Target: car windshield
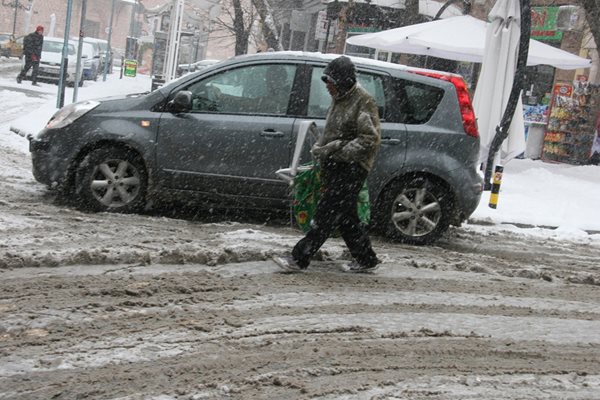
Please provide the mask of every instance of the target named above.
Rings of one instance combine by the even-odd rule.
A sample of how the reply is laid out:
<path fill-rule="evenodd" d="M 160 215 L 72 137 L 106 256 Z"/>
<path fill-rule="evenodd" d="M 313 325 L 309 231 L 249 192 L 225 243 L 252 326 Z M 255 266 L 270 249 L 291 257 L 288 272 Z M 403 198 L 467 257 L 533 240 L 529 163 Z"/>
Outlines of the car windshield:
<path fill-rule="evenodd" d="M 47 52 L 58 53 L 62 53 L 63 47 L 63 42 L 59 42 L 47 40 L 44 40 L 43 47 L 43 51 Z M 75 48 L 72 44 L 68 44 L 68 54 L 70 55 L 74 55 L 75 53 Z"/>
<path fill-rule="evenodd" d="M 92 42 L 85 40 L 84 39 L 84 43 L 92 47 L 94 53 L 98 53 L 100 50 L 99 44 L 95 42 Z"/>
<path fill-rule="evenodd" d="M 94 57 L 94 49 L 92 45 L 87 43 L 84 43 L 82 47 L 82 54 L 87 56 L 90 59 Z"/>

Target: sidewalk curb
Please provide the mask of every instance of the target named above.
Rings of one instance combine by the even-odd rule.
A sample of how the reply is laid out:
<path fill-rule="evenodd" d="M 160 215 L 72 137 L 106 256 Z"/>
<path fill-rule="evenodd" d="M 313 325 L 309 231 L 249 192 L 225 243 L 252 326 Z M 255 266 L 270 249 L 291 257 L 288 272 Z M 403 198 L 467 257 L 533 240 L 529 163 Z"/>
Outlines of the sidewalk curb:
<path fill-rule="evenodd" d="M 484 226 L 507 225 L 512 225 L 524 229 L 540 228 L 543 229 L 554 230 L 558 229 L 558 226 L 540 225 L 527 224 L 523 223 L 513 222 L 495 222 L 487 220 L 481 219 L 468 219 L 467 222 L 468 224 Z M 600 231 L 596 230 L 582 230 L 589 235 L 593 235 L 600 234 Z"/>

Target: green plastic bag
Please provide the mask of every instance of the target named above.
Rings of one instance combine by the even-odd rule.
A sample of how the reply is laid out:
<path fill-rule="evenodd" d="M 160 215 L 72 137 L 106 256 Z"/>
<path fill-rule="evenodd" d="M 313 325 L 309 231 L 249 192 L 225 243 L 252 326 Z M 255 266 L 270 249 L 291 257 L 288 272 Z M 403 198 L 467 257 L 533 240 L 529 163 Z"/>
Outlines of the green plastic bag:
<path fill-rule="evenodd" d="M 293 212 L 296 222 L 303 232 L 307 232 L 310 228 L 311 221 L 315 213 L 316 207 L 322 192 L 320 177 L 320 168 L 318 164 L 309 164 L 312 168 L 300 172 L 295 176 L 293 186 Z M 363 224 L 367 225 L 370 220 L 370 206 L 368 189 L 366 180 L 358 196 L 357 208 L 359 219 Z"/>

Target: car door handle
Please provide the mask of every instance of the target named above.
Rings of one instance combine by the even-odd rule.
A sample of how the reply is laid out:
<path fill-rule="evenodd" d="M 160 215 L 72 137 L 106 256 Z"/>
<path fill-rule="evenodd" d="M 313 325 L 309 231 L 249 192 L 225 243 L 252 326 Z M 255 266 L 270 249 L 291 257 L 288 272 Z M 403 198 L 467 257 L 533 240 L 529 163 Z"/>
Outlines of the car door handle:
<path fill-rule="evenodd" d="M 401 143 L 401 140 L 397 139 L 387 138 L 383 138 L 381 142 L 383 143 L 381 144 L 397 145 Z"/>
<path fill-rule="evenodd" d="M 279 138 L 284 136 L 284 133 L 280 131 L 276 131 L 272 129 L 266 129 L 261 132 L 260 136 L 264 137 L 268 137 Z"/>

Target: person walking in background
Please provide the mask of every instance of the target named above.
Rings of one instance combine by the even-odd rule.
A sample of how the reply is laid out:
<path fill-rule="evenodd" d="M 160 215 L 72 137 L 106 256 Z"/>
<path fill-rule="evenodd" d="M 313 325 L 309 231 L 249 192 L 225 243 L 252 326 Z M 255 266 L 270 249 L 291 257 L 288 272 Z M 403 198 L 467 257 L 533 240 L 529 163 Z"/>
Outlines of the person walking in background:
<path fill-rule="evenodd" d="M 32 68 L 32 85 L 39 86 L 37 83 L 37 77 L 43 46 L 43 42 L 44 26 L 38 25 L 35 31 L 25 36 L 23 43 L 23 52 L 25 59 L 25 64 L 19 75 L 17 77 L 17 82 L 20 84 L 25 77 L 30 68 Z"/>
<path fill-rule="evenodd" d="M 360 222 L 357 211 L 358 195 L 372 166 L 381 141 L 381 130 L 377 104 L 370 94 L 357 83 L 355 67 L 349 57 L 341 56 L 330 62 L 325 69 L 321 78 L 325 83 L 332 98 L 332 103 L 329 109 L 323 134 L 311 151 L 320 164 L 321 170 L 322 194 L 308 232 L 294 247 L 290 256 L 274 257 L 274 261 L 286 271 L 301 271 L 307 268 L 312 257 L 337 228 L 355 260 L 345 267 L 348 272 L 370 272 L 375 270 L 380 262 L 372 248 L 366 229 Z"/>

